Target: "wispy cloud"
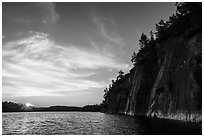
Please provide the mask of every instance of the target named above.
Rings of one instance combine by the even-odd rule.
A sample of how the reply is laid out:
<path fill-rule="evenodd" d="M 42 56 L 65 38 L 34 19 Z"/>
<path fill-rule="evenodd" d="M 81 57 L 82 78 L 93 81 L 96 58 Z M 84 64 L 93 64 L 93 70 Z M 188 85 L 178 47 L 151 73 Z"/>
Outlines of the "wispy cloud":
<path fill-rule="evenodd" d="M 125 47 L 126 43 L 125 39 L 121 36 L 119 30 L 119 26 L 115 20 L 113 15 L 111 14 L 106 16 L 102 16 L 94 5 L 91 6 L 93 7 L 89 7 L 89 13 L 93 26 L 90 26 L 90 29 L 92 33 L 90 33 L 90 35 L 88 38 L 93 48 L 97 49 L 101 49 L 101 47 L 102 47 L 108 51 L 110 52 L 114 52 L 114 54 L 123 54 L 123 48 Z"/>
<path fill-rule="evenodd" d="M 94 70 L 101 69 L 119 69 L 127 67 L 127 65 L 116 61 L 115 55 L 106 55 L 106 54 L 90 50 L 78 48 L 74 45 L 62 46 L 57 44 L 49 38 L 48 34 L 36 32 L 29 32 L 33 34 L 33 36 L 24 39 L 13 41 L 8 42 L 4 44 L 2 49 L 3 61 L 3 68 L 2 72 L 3 78 L 3 97 L 6 96 L 62 96 L 65 92 L 71 94 L 74 92 L 85 90 L 92 88 L 100 88 L 105 86 L 105 84 L 102 80 L 94 81 L 87 78 L 95 74 Z M 85 69 L 93 70 L 88 72 L 84 71 L 82 73 L 76 70 L 82 70 Z"/>
<path fill-rule="evenodd" d="M 55 3 L 49 2 L 39 2 L 37 3 L 28 3 L 23 7 L 18 7 L 20 8 L 22 8 L 18 10 L 23 10 L 24 12 L 23 14 L 19 12 L 13 13 L 15 15 L 11 20 L 16 23 L 27 24 L 27 25 L 35 23 L 52 24 L 56 24 L 59 19 L 60 19 L 60 15 L 58 13 L 55 8 L 56 7 Z"/>
<path fill-rule="evenodd" d="M 97 27 L 97 28 L 104 38 L 109 41 L 118 46 L 124 46 L 124 39 L 118 34 L 116 28 L 114 31 L 114 27 L 116 27 L 116 24 L 113 18 L 113 17 L 108 18 L 94 17 L 93 16 L 93 21 Z"/>
<path fill-rule="evenodd" d="M 54 24 L 58 21 L 60 17 L 58 13 L 56 12 L 55 7 L 55 3 L 47 2 L 42 2 L 38 3 L 35 5 L 41 9 L 42 23 L 46 24 L 50 23 L 54 23 Z"/>

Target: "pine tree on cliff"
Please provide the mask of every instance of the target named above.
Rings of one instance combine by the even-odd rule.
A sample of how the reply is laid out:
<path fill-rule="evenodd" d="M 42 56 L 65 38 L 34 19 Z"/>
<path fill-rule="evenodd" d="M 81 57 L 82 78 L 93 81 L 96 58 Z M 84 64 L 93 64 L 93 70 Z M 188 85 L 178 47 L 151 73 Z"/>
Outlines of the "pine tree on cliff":
<path fill-rule="evenodd" d="M 103 96 L 106 101 L 107 95 L 109 90 L 106 88 L 104 90 L 104 96 Z"/>
<path fill-rule="evenodd" d="M 153 31 L 150 31 L 150 42 L 154 41 L 154 35 Z"/>
<path fill-rule="evenodd" d="M 187 29 L 185 28 L 193 27 L 197 29 L 200 29 L 202 26 L 202 4 L 201 4 L 198 2 L 185 2 L 187 3 L 179 2 L 181 3 L 176 3 L 177 9 L 176 13 L 169 17 L 169 21 L 164 22 L 162 19 L 157 25 L 156 23 L 156 37 L 157 39 L 161 39 L 169 35 L 176 35 L 181 33 L 185 31 Z"/>
<path fill-rule="evenodd" d="M 136 64 L 136 59 L 137 53 L 135 52 L 134 51 L 131 57 L 131 61 L 135 67 Z"/>
<path fill-rule="evenodd" d="M 197 11 L 200 11 L 202 8 L 202 4 L 201 4 L 198 2 L 184 2 L 186 3 L 182 2 L 177 2 L 176 4 L 177 8 L 177 12 L 182 16 L 184 16 L 191 13 L 195 12 L 200 14 L 202 13 Z"/>
<path fill-rule="evenodd" d="M 122 79 L 124 75 L 124 73 L 121 69 L 118 73 L 120 74 L 117 76 L 117 80 Z"/>
<path fill-rule="evenodd" d="M 141 49 L 146 47 L 147 45 L 148 47 L 149 40 L 147 36 L 143 33 L 142 34 L 140 38 L 139 43 Z"/>
<path fill-rule="evenodd" d="M 162 19 L 157 25 L 156 23 L 156 32 L 157 30 L 156 34 L 156 38 L 161 38 L 161 37 L 165 35 L 163 34 L 165 34 L 167 29 L 168 29 L 169 26 L 167 22 L 166 24 Z"/>

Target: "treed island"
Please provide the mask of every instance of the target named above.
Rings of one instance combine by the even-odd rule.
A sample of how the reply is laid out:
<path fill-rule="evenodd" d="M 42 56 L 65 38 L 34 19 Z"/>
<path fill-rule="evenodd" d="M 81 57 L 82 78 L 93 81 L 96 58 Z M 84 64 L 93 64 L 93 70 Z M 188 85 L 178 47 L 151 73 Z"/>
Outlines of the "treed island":
<path fill-rule="evenodd" d="M 156 118 L 178 120 L 196 122 L 202 122 L 202 3 L 196 2 L 190 3 L 176 3 L 177 8 L 176 13 L 169 17 L 168 21 L 161 20 L 160 22 L 156 24 L 156 32 L 150 31 L 150 37 L 143 33 L 140 38 L 139 42 L 140 48 L 138 52 L 133 52 L 131 59 L 133 66 L 131 70 L 126 74 L 121 70 L 115 80 L 113 80 L 109 87 L 104 89 L 104 101 L 99 105 L 90 105 L 82 107 L 57 106 L 53 106 L 46 108 L 26 107 L 25 105 L 11 102 L 3 102 L 2 107 L 4 112 L 35 111 L 100 111 L 105 113 L 118 114 L 137 116 L 144 116 Z"/>

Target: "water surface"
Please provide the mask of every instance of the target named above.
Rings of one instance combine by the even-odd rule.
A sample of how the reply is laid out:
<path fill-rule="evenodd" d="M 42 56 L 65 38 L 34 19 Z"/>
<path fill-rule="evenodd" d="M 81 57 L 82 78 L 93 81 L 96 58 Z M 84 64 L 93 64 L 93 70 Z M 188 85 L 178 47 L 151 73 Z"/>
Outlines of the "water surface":
<path fill-rule="evenodd" d="M 86 134 L 91 135 L 98 135 L 96 134 L 104 135 L 109 134 L 107 135 L 120 134 L 124 135 L 139 134 L 200 134 L 201 130 L 197 127 L 193 128 L 189 125 L 184 124 L 180 124 L 173 122 L 157 121 L 145 119 L 140 117 L 136 117 L 120 115 L 106 114 L 98 112 L 22 112 L 18 113 L 3 113 L 2 122 L 2 134 L 32 134 L 51 135 L 55 134 L 62 135 L 64 134 L 69 135 L 75 135 L 73 134 L 82 135 Z"/>

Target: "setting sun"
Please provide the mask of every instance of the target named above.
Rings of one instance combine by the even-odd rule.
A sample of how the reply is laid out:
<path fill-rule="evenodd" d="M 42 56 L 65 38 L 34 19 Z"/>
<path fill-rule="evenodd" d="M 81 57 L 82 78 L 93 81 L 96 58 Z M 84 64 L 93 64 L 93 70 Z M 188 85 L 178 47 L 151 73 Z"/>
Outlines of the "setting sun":
<path fill-rule="evenodd" d="M 24 104 L 26 105 L 26 107 L 34 106 L 32 104 L 28 103 Z"/>

